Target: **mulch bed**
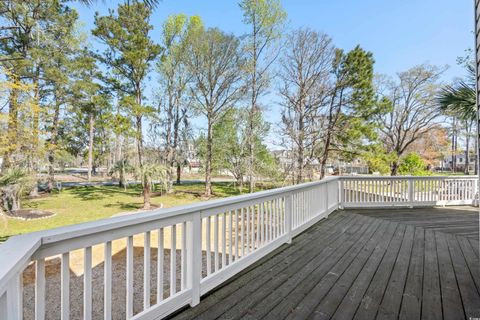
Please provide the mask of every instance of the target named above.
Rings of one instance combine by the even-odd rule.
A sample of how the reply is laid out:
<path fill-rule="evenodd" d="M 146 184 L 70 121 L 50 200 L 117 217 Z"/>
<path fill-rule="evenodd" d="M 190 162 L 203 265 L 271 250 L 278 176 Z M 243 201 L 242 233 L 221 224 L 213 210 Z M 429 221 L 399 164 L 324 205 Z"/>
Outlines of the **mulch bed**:
<path fill-rule="evenodd" d="M 55 213 L 49 211 L 36 209 L 22 209 L 18 210 L 14 210 L 5 214 L 9 217 L 25 220 L 30 220 L 46 218 L 50 217 L 55 215 Z"/>

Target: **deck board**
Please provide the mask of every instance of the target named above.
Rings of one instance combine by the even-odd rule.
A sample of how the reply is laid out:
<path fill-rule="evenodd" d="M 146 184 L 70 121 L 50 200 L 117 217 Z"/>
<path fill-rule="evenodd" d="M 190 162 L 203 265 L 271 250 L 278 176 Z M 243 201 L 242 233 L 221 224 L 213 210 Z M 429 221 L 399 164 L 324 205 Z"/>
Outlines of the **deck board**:
<path fill-rule="evenodd" d="M 462 319 L 470 317 L 480 317 L 480 280 L 478 242 L 478 212 L 463 208 L 422 208 L 424 209 L 356 210 L 337 211 L 295 238 L 291 245 L 284 245 L 239 274 L 233 279 L 202 298 L 201 303 L 195 307 L 186 309 L 171 317 L 177 319 L 373 319 Z"/>

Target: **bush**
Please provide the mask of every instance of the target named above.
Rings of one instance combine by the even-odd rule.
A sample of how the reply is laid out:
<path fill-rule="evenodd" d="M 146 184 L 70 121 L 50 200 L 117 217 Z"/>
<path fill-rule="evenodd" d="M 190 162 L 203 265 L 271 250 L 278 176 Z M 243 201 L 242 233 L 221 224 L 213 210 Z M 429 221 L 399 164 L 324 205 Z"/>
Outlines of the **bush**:
<path fill-rule="evenodd" d="M 426 169 L 428 164 L 423 160 L 421 156 L 413 152 L 408 154 L 405 158 L 402 159 L 400 163 L 398 172 L 402 175 L 406 175 L 419 176 L 429 175 L 431 173 Z"/>

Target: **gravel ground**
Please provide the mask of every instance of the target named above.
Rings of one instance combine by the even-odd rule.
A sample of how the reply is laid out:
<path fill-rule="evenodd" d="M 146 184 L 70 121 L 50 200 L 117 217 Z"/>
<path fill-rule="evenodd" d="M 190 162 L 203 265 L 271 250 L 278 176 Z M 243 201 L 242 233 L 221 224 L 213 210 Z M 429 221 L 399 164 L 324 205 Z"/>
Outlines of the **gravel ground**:
<path fill-rule="evenodd" d="M 123 250 L 112 256 L 112 319 L 125 319 L 125 302 L 126 292 L 125 288 L 126 260 L 126 250 Z M 60 258 L 55 258 L 46 262 L 46 319 L 60 319 Z M 143 311 L 143 272 L 144 268 L 142 247 L 135 247 L 134 254 L 134 314 Z M 83 319 L 83 275 L 76 276 L 75 272 L 70 271 L 70 319 Z M 93 319 L 103 319 L 103 262 L 95 266 L 92 270 Z M 24 319 L 34 319 L 35 298 L 34 281 L 34 265 L 30 265 L 24 272 Z M 156 304 L 157 254 L 157 249 L 152 247 L 150 268 L 151 276 L 151 305 Z M 164 249 L 164 277 L 165 281 L 164 298 L 169 297 L 170 287 L 169 281 L 170 275 L 170 249 Z M 177 259 L 177 292 L 179 291 L 180 285 L 181 251 L 176 251 Z M 205 267 L 206 254 L 204 252 L 202 261 Z M 221 266 L 221 253 L 220 255 L 220 268 Z M 214 260 L 212 255 L 212 265 Z M 207 270 L 203 270 L 204 275 Z"/>

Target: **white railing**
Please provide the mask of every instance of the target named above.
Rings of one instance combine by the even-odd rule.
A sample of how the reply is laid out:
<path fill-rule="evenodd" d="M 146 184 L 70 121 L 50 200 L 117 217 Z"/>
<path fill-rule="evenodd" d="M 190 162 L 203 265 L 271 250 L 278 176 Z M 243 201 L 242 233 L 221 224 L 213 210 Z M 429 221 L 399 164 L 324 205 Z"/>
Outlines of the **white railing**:
<path fill-rule="evenodd" d="M 393 177 L 365 176 L 359 177 L 352 176 L 348 177 L 342 177 L 340 184 L 341 196 L 340 194 L 341 202 L 340 207 L 349 208 L 363 208 L 401 206 L 406 206 L 410 207 L 421 206 L 450 205 L 471 205 L 476 203 L 477 197 L 478 177 L 474 176 L 463 176 L 443 177 L 439 176 L 417 177 Z"/>
<path fill-rule="evenodd" d="M 44 319 L 47 311 L 49 318 L 80 318 L 84 319 L 103 318 L 151 319 L 163 317 L 184 306 L 199 304 L 200 297 L 302 232 L 340 207 L 369 207 L 399 205 L 472 204 L 476 196 L 476 177 L 332 177 L 321 181 L 168 209 L 156 210 L 148 213 L 118 217 L 13 237 L 0 247 L 0 319 Z"/>

